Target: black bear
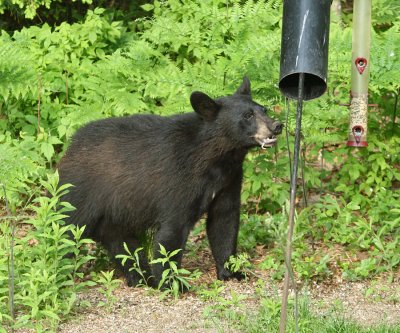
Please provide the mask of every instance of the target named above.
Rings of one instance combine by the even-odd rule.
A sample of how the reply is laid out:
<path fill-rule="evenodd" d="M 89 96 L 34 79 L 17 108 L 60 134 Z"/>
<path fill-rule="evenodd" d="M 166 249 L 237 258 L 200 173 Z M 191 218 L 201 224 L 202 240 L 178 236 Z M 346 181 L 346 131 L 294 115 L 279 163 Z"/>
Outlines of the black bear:
<path fill-rule="evenodd" d="M 252 100 L 249 80 L 245 77 L 242 84 L 233 95 L 214 99 L 201 92 L 192 92 L 190 99 L 194 112 L 166 117 L 151 115 L 138 115 L 94 121 L 79 129 L 72 139 L 72 143 L 59 164 L 60 184 L 70 183 L 74 185 L 63 199 L 70 202 L 77 209 L 70 214 L 67 222 L 86 227 L 84 235 L 102 243 L 112 257 L 125 252 L 123 246 L 124 241 L 132 252 L 141 245 L 141 235 L 149 229 L 154 230 L 154 258 L 159 257 L 159 243 L 168 250 L 184 249 L 190 230 L 203 214 L 207 216 L 206 228 L 209 241 L 216 265 L 218 279 L 241 278 L 242 274 L 232 272 L 223 266 L 228 258 L 236 253 L 239 219 L 243 161 L 249 149 L 256 146 L 269 147 L 275 144 L 277 135 L 282 132 L 282 124 L 268 117 L 265 108 Z M 164 268 L 159 264 L 149 265 L 147 257 L 143 253 L 140 258 L 140 265 L 147 273 L 153 286 L 158 286 Z M 129 272 L 127 267 L 121 267 L 127 279 L 128 285 L 136 285 L 140 278 L 136 272 Z M 174 259 L 180 266 L 182 257 L 181 250 Z"/>

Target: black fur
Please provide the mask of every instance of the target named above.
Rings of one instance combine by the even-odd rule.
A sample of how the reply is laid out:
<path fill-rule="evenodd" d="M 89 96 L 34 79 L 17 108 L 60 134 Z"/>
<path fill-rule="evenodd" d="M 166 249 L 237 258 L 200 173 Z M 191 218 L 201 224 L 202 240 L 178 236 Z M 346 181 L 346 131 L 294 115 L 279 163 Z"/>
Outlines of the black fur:
<path fill-rule="evenodd" d="M 59 166 L 61 184 L 71 182 L 74 186 L 64 198 L 77 208 L 68 219 L 68 223 L 86 225 L 85 236 L 101 242 L 113 258 L 124 251 L 122 245 L 125 241 L 132 252 L 141 245 L 140 236 L 150 228 L 154 228 L 154 256 L 158 258 L 158 243 L 162 244 L 168 251 L 184 248 L 190 230 L 203 214 L 207 213 L 207 233 L 217 269 L 218 279 L 241 278 L 241 274 L 232 272 L 223 267 L 229 256 L 236 254 L 237 237 L 239 224 L 240 197 L 242 178 L 242 164 L 248 149 L 260 145 L 254 137 L 261 125 L 265 124 L 263 136 L 267 137 L 281 132 L 282 125 L 267 116 L 264 108 L 250 99 L 250 81 L 246 77 L 235 94 L 214 100 L 202 92 L 194 92 L 191 96 L 191 103 L 195 112 L 167 117 L 148 115 L 136 115 L 128 117 L 106 119 L 90 123 L 79 130 L 72 139 L 72 143 Z M 141 255 L 141 266 L 152 278 L 152 283 L 155 287 L 160 280 L 163 267 L 158 265 L 149 266 L 147 258 Z M 122 267 L 130 285 L 136 285 L 140 277 Z M 181 251 L 175 258 L 180 266 L 182 255 Z"/>

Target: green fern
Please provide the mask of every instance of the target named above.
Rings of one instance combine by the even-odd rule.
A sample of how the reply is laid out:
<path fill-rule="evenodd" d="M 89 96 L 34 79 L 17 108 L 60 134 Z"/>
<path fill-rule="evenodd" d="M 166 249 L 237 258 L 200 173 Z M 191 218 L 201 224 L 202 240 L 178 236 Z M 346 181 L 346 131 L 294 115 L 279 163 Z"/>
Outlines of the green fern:
<path fill-rule="evenodd" d="M 22 206 L 23 201 L 20 195 L 22 193 L 29 193 L 31 183 L 30 178 L 33 174 L 37 174 L 37 170 L 38 166 L 34 163 L 34 161 L 24 154 L 22 150 L 14 146 L 7 144 L 2 144 L 0 147 L 0 199 L 6 200 L 5 195 L 7 196 L 7 200 L 14 212 L 17 206 Z"/>
<path fill-rule="evenodd" d="M 31 92 L 35 82 L 35 73 L 33 69 L 33 59 L 29 52 L 29 51 L 25 44 L 16 42 L 12 43 L 9 37 L 4 33 L 0 38 L 0 98 L 6 101 L 10 98 L 18 99 L 20 98 L 24 98 Z"/>
<path fill-rule="evenodd" d="M 392 27 L 383 33 L 373 35 L 371 55 L 371 82 L 370 89 L 375 93 L 379 94 L 386 90 L 391 92 L 398 93 L 400 86 L 400 22 L 396 22 Z"/>

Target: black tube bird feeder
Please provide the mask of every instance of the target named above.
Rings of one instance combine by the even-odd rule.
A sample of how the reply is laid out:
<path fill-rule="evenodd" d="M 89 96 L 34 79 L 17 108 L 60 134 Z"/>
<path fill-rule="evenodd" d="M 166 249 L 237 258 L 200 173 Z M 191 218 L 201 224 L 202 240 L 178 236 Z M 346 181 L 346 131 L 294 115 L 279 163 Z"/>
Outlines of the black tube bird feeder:
<path fill-rule="evenodd" d="M 296 125 L 290 191 L 290 198 L 289 223 L 285 256 L 286 268 L 282 298 L 282 303 L 280 327 L 280 333 L 285 333 L 288 295 L 290 283 L 290 278 L 293 273 L 291 267 L 292 240 L 293 236 L 296 195 L 298 164 L 300 147 L 303 100 L 309 100 L 320 97 L 327 90 L 327 73 L 330 15 L 331 0 L 284 0 L 283 7 L 283 20 L 282 33 L 279 88 L 284 96 L 291 99 L 297 99 Z"/>
<path fill-rule="evenodd" d="M 327 90 L 327 73 L 328 55 L 330 12 L 331 0 L 285 0 L 283 10 L 283 19 L 279 87 L 283 95 L 294 100 L 298 98 L 298 86 L 300 73 L 304 73 L 304 100 L 310 100 L 320 96 Z"/>

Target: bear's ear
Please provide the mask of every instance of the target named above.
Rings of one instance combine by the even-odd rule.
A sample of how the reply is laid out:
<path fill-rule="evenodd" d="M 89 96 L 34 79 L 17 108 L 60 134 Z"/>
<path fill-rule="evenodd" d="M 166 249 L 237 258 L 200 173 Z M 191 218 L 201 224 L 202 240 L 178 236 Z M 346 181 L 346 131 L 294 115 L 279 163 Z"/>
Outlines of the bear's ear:
<path fill-rule="evenodd" d="M 241 85 L 237 90 L 235 94 L 243 95 L 247 95 L 251 96 L 251 86 L 250 81 L 247 76 L 245 76 Z"/>
<path fill-rule="evenodd" d="M 211 121 L 215 119 L 219 109 L 219 105 L 210 97 L 206 94 L 201 92 L 196 91 L 191 94 L 190 99 L 191 104 L 196 113 L 198 113 L 203 119 L 207 121 Z"/>

